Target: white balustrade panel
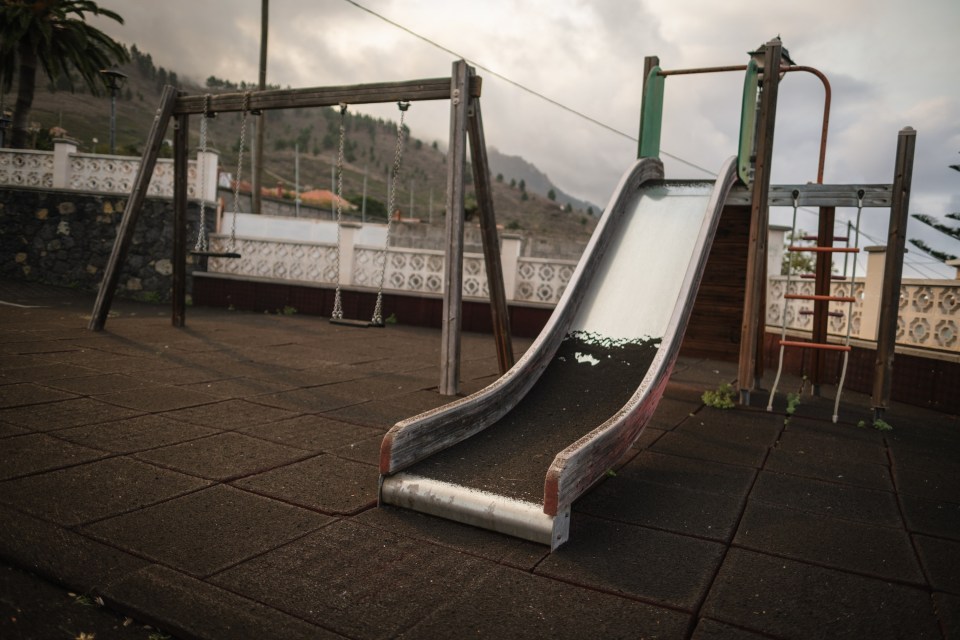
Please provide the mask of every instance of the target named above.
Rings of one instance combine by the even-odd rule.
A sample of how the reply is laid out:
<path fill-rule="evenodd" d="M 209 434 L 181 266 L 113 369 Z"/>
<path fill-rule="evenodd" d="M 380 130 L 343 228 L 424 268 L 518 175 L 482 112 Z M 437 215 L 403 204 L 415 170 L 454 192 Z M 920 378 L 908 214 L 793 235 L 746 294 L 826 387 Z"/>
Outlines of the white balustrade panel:
<path fill-rule="evenodd" d="M 569 260 L 556 260 L 529 258 L 520 258 L 518 262 L 516 285 L 514 296 L 515 300 L 552 304 L 557 303 L 563 294 L 576 267 L 577 262 Z"/>
<path fill-rule="evenodd" d="M 70 173 L 69 188 L 77 190 L 111 193 L 129 194 L 132 190 L 140 163 L 140 158 L 77 153 L 70 156 Z M 173 192 L 174 172 L 173 161 L 169 159 L 158 159 L 147 192 L 148 196 L 172 197 Z M 188 162 L 187 176 L 188 180 L 188 198 L 196 198 L 198 178 L 196 161 L 192 160 Z"/>
<path fill-rule="evenodd" d="M 25 151 L 5 149 L 0 152 L 0 185 L 45 188 L 53 188 L 54 157 L 53 152 L 33 151 Z"/>
<path fill-rule="evenodd" d="M 960 281 L 942 280 L 906 280 L 901 283 L 896 341 L 898 345 L 956 352 L 960 353 Z M 851 337 L 859 338 L 862 328 L 867 335 L 871 335 L 861 324 L 865 284 L 860 278 L 853 282 L 833 282 L 830 293 L 835 296 L 849 296 L 851 289 L 856 300 L 849 311 L 847 303 L 831 302 L 829 310 L 843 315 L 829 318 L 828 333 L 841 337 L 846 335 L 848 312 L 852 318 Z M 808 280 L 791 280 L 788 292 L 786 276 L 775 276 L 768 279 L 766 321 L 768 325 L 780 327 L 784 311 L 784 292 L 813 295 L 814 283 Z M 808 331 L 812 330 L 812 316 L 801 312 L 812 309 L 813 302 L 791 299 L 786 306 L 787 329 Z"/>

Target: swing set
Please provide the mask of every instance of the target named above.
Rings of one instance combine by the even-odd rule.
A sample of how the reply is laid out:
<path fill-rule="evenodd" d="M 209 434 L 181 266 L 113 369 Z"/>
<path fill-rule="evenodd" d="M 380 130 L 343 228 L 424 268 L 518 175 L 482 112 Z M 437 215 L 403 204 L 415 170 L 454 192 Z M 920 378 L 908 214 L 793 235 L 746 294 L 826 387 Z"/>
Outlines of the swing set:
<path fill-rule="evenodd" d="M 464 206 L 467 139 L 479 212 L 480 227 L 499 369 L 504 374 L 514 362 L 494 211 L 490 176 L 479 99 L 483 81 L 463 59 L 453 63 L 450 77 L 383 83 L 189 96 L 168 85 L 163 90 L 135 180 L 99 290 L 88 328 L 100 332 L 104 327 L 149 185 L 168 124 L 174 118 L 174 209 L 172 326 L 185 327 L 187 238 L 187 179 L 189 124 L 191 115 L 200 115 L 200 149 L 205 151 L 207 121 L 219 113 L 242 112 L 242 117 L 229 246 L 226 251 L 211 251 L 206 232 L 206 203 L 200 197 L 200 223 L 196 242 L 191 253 L 195 256 L 240 259 L 236 231 L 240 175 L 248 116 L 268 110 L 339 106 L 341 113 L 337 198 L 338 238 L 337 261 L 340 257 L 339 225 L 342 221 L 342 183 L 344 134 L 343 120 L 348 105 L 396 102 L 401 112 L 393 174 L 399 172 L 402 158 L 404 113 L 413 101 L 450 100 L 450 138 L 447 156 L 446 235 L 439 391 L 444 395 L 456 395 L 459 389 L 460 345 L 465 214 Z M 383 326 L 382 294 L 387 250 L 386 243 L 379 259 L 380 272 L 376 306 L 370 322 L 343 318 L 339 275 L 331 322 L 356 326 Z M 395 202 L 396 178 L 388 198 L 387 240 Z"/>

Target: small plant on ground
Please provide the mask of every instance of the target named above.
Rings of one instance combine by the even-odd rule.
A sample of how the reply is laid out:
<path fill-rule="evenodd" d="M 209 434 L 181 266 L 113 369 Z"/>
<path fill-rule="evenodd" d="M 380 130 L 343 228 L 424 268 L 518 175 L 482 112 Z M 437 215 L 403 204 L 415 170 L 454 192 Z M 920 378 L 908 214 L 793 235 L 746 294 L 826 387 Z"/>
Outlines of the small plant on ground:
<path fill-rule="evenodd" d="M 879 431 L 885 432 L 893 429 L 892 425 L 891 425 L 879 417 L 873 421 L 873 427 Z"/>
<path fill-rule="evenodd" d="M 398 323 L 398 321 L 397 317 L 395 313 L 392 313 L 384 320 L 385 324 L 390 324 L 394 325 Z"/>
<path fill-rule="evenodd" d="M 800 394 L 797 392 L 792 392 L 787 394 L 787 403 L 786 412 L 790 417 L 795 413 L 797 408 L 800 404 Z"/>
<path fill-rule="evenodd" d="M 281 310 L 278 310 L 278 314 L 281 314 L 287 316 L 291 316 L 296 314 L 298 310 L 294 307 L 289 305 L 285 305 Z"/>
<path fill-rule="evenodd" d="M 703 393 L 701 398 L 705 405 L 715 408 L 722 409 L 730 409 L 735 407 L 734 398 L 735 395 L 733 387 L 729 384 L 725 383 L 719 386 L 717 390 L 708 390 Z"/>

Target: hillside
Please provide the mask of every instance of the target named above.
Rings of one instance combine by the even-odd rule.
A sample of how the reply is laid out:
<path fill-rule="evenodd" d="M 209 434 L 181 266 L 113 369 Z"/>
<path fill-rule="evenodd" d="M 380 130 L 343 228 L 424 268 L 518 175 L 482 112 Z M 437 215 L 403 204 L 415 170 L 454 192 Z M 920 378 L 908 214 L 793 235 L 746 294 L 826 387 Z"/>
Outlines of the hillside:
<path fill-rule="evenodd" d="M 496 220 L 503 228 L 540 239 L 561 238 L 584 243 L 596 225 L 596 208 L 567 197 L 530 163 L 490 150 Z M 300 190 L 330 189 L 338 142 L 340 113 L 336 108 L 275 110 L 266 113 L 263 187 L 294 187 L 299 147 Z M 120 68 L 129 77 L 117 100 L 117 154 L 140 155 L 164 84 L 175 84 L 188 93 L 219 93 L 251 89 L 249 85 L 210 77 L 204 87 L 180 79 L 176 73 L 155 66 L 150 55 L 131 46 L 132 61 Z M 387 199 L 387 174 L 393 162 L 397 123 L 349 112 L 345 119 L 344 196 L 359 202 L 367 176 L 368 212 L 375 216 Z M 110 98 L 79 91 L 73 94 L 39 78 L 30 120 L 37 123 L 36 147 L 49 146 L 49 129 L 58 125 L 79 142 L 81 151 L 109 152 Z M 433 225 L 442 225 L 446 183 L 445 141 L 424 141 L 410 130 L 395 198 L 403 214 Z M 223 114 L 208 122 L 208 145 L 221 152 L 221 170 L 235 173 L 241 114 Z M 249 119 L 242 176 L 245 181 L 251 176 L 249 144 L 254 138 L 255 117 Z M 472 193 L 472 174 L 468 168 L 468 220 L 476 203 Z M 200 120 L 192 117 L 190 135 L 194 144 L 198 144 Z M 12 102 L 15 90 L 4 101 Z M 553 190 L 554 200 L 546 197 Z"/>

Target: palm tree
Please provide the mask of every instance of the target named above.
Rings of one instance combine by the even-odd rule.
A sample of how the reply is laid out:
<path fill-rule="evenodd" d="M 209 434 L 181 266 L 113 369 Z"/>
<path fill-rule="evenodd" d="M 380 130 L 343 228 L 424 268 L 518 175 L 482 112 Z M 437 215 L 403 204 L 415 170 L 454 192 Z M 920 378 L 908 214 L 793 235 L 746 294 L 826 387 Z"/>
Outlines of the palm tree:
<path fill-rule="evenodd" d="M 95 2 L 88 0 L 0 0 L 0 83 L 5 91 L 9 91 L 16 76 L 18 85 L 17 98 L 13 115 L 11 147 L 25 148 L 27 140 L 27 121 L 35 90 L 37 69 L 39 65 L 52 81 L 64 76 L 72 90 L 74 85 L 69 72 L 75 69 L 91 92 L 98 95 L 105 86 L 100 70 L 128 60 L 128 54 L 124 46 L 85 22 L 86 14 L 103 16 L 123 24 L 123 18 L 111 10 L 100 8 Z"/>

